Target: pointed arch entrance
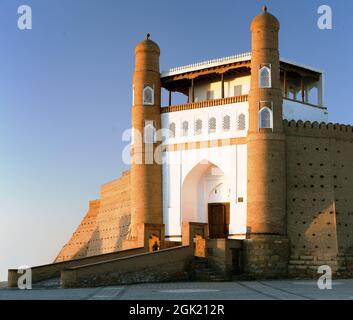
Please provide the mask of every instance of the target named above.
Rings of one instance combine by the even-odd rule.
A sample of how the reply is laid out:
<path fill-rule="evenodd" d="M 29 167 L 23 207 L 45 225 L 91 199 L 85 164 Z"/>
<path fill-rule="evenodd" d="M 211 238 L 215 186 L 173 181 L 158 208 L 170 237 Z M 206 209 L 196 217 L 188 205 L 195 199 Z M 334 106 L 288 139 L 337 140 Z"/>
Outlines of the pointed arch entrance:
<path fill-rule="evenodd" d="M 222 169 L 210 162 L 203 160 L 194 167 L 190 171 L 185 178 L 182 185 L 181 202 L 181 206 L 182 222 L 200 222 L 209 224 L 209 234 L 210 238 L 227 238 L 230 218 L 230 187 L 229 182 Z"/>

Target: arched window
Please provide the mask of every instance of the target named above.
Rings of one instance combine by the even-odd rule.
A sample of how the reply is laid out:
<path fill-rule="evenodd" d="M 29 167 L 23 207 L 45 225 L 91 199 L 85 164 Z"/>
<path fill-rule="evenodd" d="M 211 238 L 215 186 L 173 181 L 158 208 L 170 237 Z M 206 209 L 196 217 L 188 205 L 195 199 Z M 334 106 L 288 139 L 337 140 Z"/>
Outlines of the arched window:
<path fill-rule="evenodd" d="M 211 117 L 209 120 L 208 127 L 208 131 L 209 133 L 213 133 L 216 132 L 216 119 L 215 117 Z"/>
<path fill-rule="evenodd" d="M 202 121 L 201 119 L 197 119 L 195 122 L 195 126 L 194 131 L 195 131 L 195 135 L 199 135 L 202 134 Z"/>
<path fill-rule="evenodd" d="M 223 131 L 229 131 L 230 129 L 230 116 L 228 115 L 226 115 L 223 117 L 223 121 L 222 125 Z"/>
<path fill-rule="evenodd" d="M 272 116 L 272 110 L 267 107 L 263 107 L 259 112 L 259 128 L 272 128 L 272 121 L 273 123 Z"/>
<path fill-rule="evenodd" d="M 171 138 L 175 138 L 176 128 L 176 127 L 175 123 L 171 123 L 169 127 L 169 137 Z"/>
<path fill-rule="evenodd" d="M 144 133 L 144 143 L 147 144 L 155 143 L 156 141 L 156 131 L 152 121 L 147 121 L 145 122 Z"/>
<path fill-rule="evenodd" d="M 188 135 L 189 127 L 189 123 L 186 121 L 185 120 L 182 124 L 182 136 L 186 136 Z"/>
<path fill-rule="evenodd" d="M 259 73 L 259 87 L 262 88 L 271 88 L 271 71 L 270 67 L 266 66 L 264 66 L 260 68 Z"/>
<path fill-rule="evenodd" d="M 148 86 L 146 86 L 143 90 L 143 104 L 146 105 L 153 105 L 154 103 L 154 91 L 152 87 Z"/>
<path fill-rule="evenodd" d="M 246 128 L 246 119 L 244 114 L 240 114 L 238 117 L 237 122 L 237 129 L 240 130 L 245 130 Z"/>

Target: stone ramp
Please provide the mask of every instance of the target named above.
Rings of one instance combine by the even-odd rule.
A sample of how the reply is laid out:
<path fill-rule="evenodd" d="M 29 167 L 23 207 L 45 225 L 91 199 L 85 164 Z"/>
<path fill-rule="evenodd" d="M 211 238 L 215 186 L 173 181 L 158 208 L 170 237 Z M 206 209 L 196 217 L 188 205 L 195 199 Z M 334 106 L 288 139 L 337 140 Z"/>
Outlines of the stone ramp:
<path fill-rule="evenodd" d="M 145 283 L 189 280 L 190 263 L 194 256 L 194 246 L 179 246 L 160 250 L 156 252 L 147 252 L 117 259 L 79 266 L 66 269 L 61 272 L 61 286 L 65 288 L 86 287 L 93 287 L 117 285 L 124 284 Z"/>
<path fill-rule="evenodd" d="M 33 267 L 31 268 L 32 272 L 32 284 L 34 284 L 51 279 L 60 278 L 62 270 L 92 263 L 96 263 L 104 261 L 114 260 L 115 259 L 146 252 L 148 249 L 144 247 L 140 247 L 132 249 L 105 254 L 88 257 L 80 259 L 72 260 Z M 17 281 L 21 274 L 19 274 L 17 269 L 9 269 L 8 272 L 8 279 L 7 286 L 11 288 L 17 287 Z"/>

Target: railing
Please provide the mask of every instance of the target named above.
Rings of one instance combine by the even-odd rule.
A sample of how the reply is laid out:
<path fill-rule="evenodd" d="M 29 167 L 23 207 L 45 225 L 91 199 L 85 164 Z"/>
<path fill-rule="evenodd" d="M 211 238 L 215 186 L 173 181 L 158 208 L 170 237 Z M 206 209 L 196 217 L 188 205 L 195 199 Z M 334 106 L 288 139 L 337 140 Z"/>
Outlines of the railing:
<path fill-rule="evenodd" d="M 175 74 L 175 73 L 188 72 L 195 69 L 212 67 L 220 64 L 229 63 L 245 60 L 243 59 L 251 59 L 251 52 L 245 52 L 247 53 L 243 53 L 226 57 L 209 60 L 196 63 L 184 66 L 183 66 L 172 68 L 168 70 L 162 71 L 161 75 L 162 77 L 166 77 Z"/>
<path fill-rule="evenodd" d="M 306 105 L 312 107 L 324 110 L 327 110 L 327 108 L 319 105 L 313 104 L 308 102 L 304 102 L 300 100 L 296 100 L 291 98 L 285 97 L 282 98 L 285 100 L 286 100 L 297 103 Z"/>
<path fill-rule="evenodd" d="M 195 109 L 202 108 L 211 107 L 230 104 L 244 102 L 248 101 L 248 95 L 243 95 L 239 96 L 236 96 L 218 99 L 208 100 L 203 101 L 184 104 L 170 106 L 161 108 L 161 113 L 165 113 L 181 111 Z"/>

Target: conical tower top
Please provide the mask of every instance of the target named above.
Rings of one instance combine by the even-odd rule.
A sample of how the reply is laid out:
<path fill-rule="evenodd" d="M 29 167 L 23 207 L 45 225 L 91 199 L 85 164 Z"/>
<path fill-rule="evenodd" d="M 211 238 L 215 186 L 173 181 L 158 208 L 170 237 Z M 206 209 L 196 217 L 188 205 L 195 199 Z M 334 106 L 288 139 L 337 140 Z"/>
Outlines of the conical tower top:
<path fill-rule="evenodd" d="M 259 29 L 260 28 L 273 29 L 277 31 L 279 30 L 280 26 L 280 24 L 277 18 L 268 12 L 267 7 L 264 5 L 262 8 L 262 12 L 256 16 L 253 20 L 251 24 L 251 30 Z"/>
<path fill-rule="evenodd" d="M 145 39 L 144 39 L 139 43 L 137 45 L 135 49 L 135 53 L 137 53 L 139 51 L 146 51 L 153 52 L 159 55 L 160 53 L 160 49 L 157 43 L 151 40 L 150 37 L 151 37 L 150 33 L 147 33 Z"/>

